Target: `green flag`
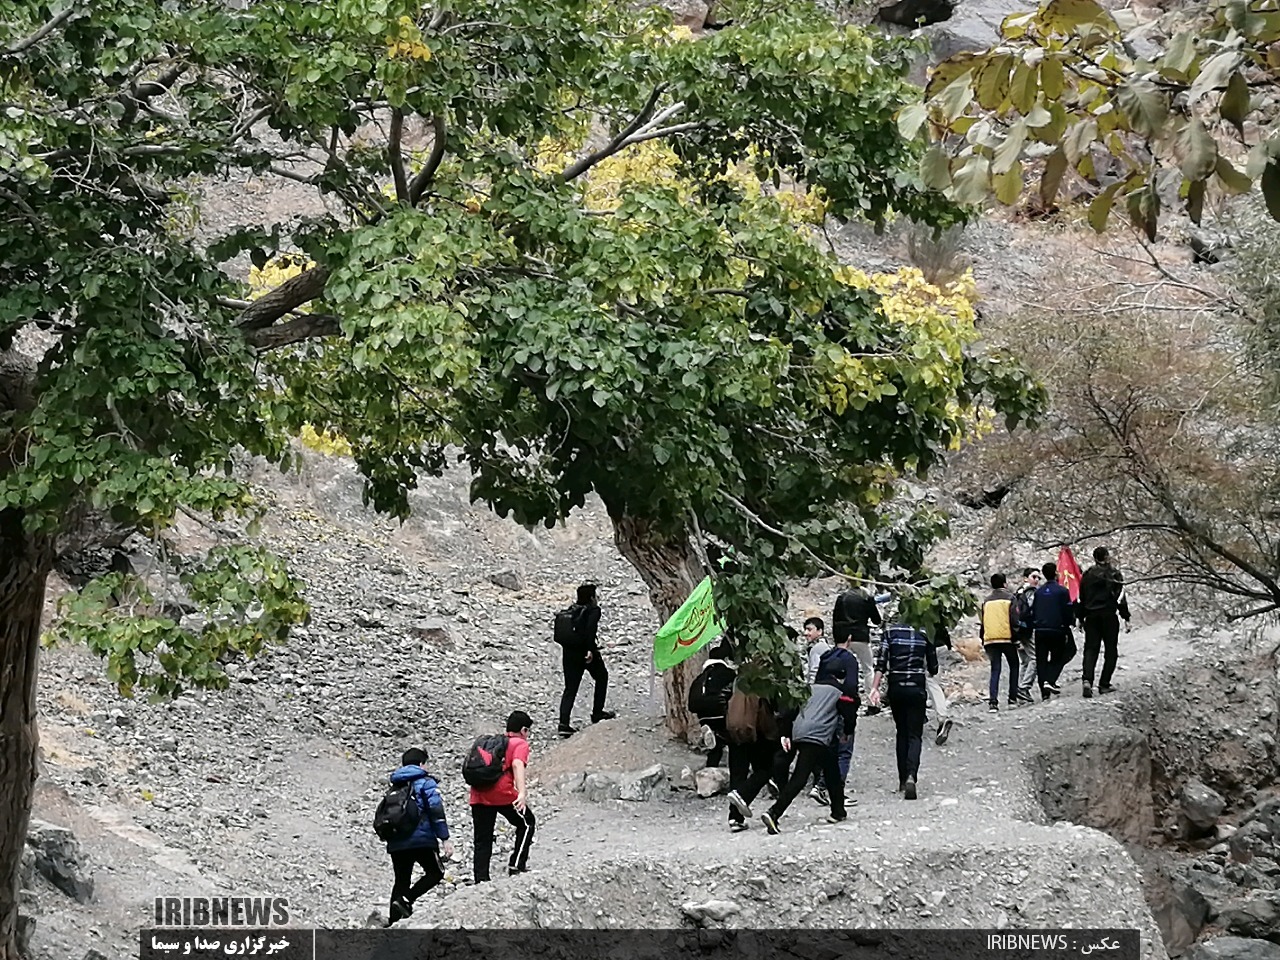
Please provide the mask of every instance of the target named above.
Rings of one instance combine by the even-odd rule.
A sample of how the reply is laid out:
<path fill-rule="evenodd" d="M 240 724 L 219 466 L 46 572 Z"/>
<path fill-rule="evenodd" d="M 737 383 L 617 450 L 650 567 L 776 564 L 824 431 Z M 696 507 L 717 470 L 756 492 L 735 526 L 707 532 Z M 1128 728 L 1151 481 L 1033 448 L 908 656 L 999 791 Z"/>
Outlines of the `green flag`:
<path fill-rule="evenodd" d="M 663 671 L 677 665 L 720 636 L 724 628 L 717 618 L 713 600 L 712 581 L 708 576 L 693 591 L 685 602 L 660 629 L 655 636 L 654 647 L 654 662 L 657 669 Z"/>

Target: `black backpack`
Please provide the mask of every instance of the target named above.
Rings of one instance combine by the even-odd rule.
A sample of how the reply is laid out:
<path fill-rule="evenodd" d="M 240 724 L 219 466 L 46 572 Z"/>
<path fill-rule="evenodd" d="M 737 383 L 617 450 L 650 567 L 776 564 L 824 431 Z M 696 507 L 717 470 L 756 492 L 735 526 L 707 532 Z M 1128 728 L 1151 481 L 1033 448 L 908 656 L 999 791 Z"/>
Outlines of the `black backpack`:
<path fill-rule="evenodd" d="M 462 776 L 466 783 L 475 787 L 489 787 L 497 783 L 503 774 L 508 738 L 503 734 L 479 736 L 474 742 L 463 763 Z"/>
<path fill-rule="evenodd" d="M 1011 614 L 1012 625 L 1019 635 L 1024 636 L 1031 632 L 1033 624 L 1033 607 L 1035 595 L 1034 590 L 1023 589 L 1016 594 L 1012 605 Z"/>
<path fill-rule="evenodd" d="M 579 643 L 577 623 L 579 607 L 575 604 L 556 613 L 554 620 L 553 641 L 562 646 L 574 646 Z"/>
<path fill-rule="evenodd" d="M 702 719 L 716 719 L 725 717 L 729 700 L 731 696 L 735 677 L 734 671 L 722 663 L 711 663 L 697 676 L 691 685 L 687 703 L 690 712 Z"/>
<path fill-rule="evenodd" d="M 403 783 L 392 785 L 380 802 L 374 816 L 373 825 L 375 833 L 385 842 L 395 842 L 409 838 L 419 825 L 422 814 L 417 798 L 415 788 L 417 781 L 413 780 Z"/>

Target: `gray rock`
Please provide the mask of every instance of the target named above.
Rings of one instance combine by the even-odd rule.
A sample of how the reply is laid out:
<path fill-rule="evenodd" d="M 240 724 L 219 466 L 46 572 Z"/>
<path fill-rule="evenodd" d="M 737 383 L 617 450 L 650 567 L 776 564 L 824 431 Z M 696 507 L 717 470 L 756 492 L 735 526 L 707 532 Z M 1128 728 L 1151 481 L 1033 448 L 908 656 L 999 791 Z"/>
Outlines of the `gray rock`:
<path fill-rule="evenodd" d="M 665 772 L 661 764 L 656 764 L 641 771 L 624 774 L 619 783 L 619 799 L 630 801 L 645 801 L 650 799 L 657 787 L 666 780 Z"/>
<path fill-rule="evenodd" d="M 488 580 L 495 585 L 503 589 L 513 591 L 518 591 L 523 589 L 523 583 L 521 578 L 515 571 L 508 569 L 505 569 L 494 572 L 488 576 Z"/>
<path fill-rule="evenodd" d="M 452 650 L 455 645 L 447 625 L 443 622 L 438 620 L 424 620 L 413 625 L 410 629 L 410 634 L 415 638 L 436 648 Z"/>
<path fill-rule="evenodd" d="M 694 776 L 696 791 L 699 797 L 707 798 L 727 792 L 729 785 L 729 773 L 727 769 L 720 767 L 709 767 L 697 771 Z"/>
<path fill-rule="evenodd" d="M 19 956 L 30 956 L 30 945 L 36 926 L 36 918 L 20 913 L 18 917 L 16 936 Z"/>
<path fill-rule="evenodd" d="M 613 775 L 595 772 L 587 774 L 582 782 L 582 791 L 585 798 L 592 802 L 600 802 L 605 800 L 620 799 L 621 789 L 618 779 Z"/>
<path fill-rule="evenodd" d="M 1200 781 L 1193 779 L 1186 782 L 1181 793 L 1181 813 L 1191 826 L 1203 832 L 1211 831 L 1226 807 L 1226 802 L 1220 794 Z"/>
<path fill-rule="evenodd" d="M 42 821 L 32 819 L 28 829 L 27 843 L 35 853 L 35 871 L 78 902 L 87 903 L 92 899 L 94 887 L 93 875 L 88 871 L 83 850 L 71 830 Z"/>
<path fill-rule="evenodd" d="M 83 960 L 108 960 L 108 958 L 105 954 L 98 950 L 91 947 L 86 953 Z"/>
<path fill-rule="evenodd" d="M 1193 945 L 1183 956 L 1185 960 L 1280 960 L 1280 945 L 1265 940 L 1232 936 L 1222 936 Z"/>
<path fill-rule="evenodd" d="M 1273 835 L 1267 823 L 1261 820 L 1250 820 L 1242 824 L 1228 840 L 1232 858 L 1238 861 L 1247 863 L 1256 855 L 1265 855 L 1273 849 Z"/>
<path fill-rule="evenodd" d="M 668 10 L 672 15 L 675 25 L 684 26 L 695 32 L 701 31 L 707 22 L 710 15 L 711 2 L 707 0 L 662 0 L 661 6 Z"/>
<path fill-rule="evenodd" d="M 377 628 L 384 626 L 383 620 L 376 615 L 362 610 L 358 610 L 353 612 L 353 620 L 357 626 L 368 629 Z"/>
<path fill-rule="evenodd" d="M 731 901 L 714 899 L 703 902 L 686 901 L 681 906 L 681 911 L 689 918 L 699 923 L 712 922 L 723 922 L 730 917 L 741 912 L 741 906 Z"/>
<path fill-rule="evenodd" d="M 28 845 L 23 848 L 21 856 L 19 879 L 19 889 L 29 889 L 33 886 L 36 875 L 36 858 L 34 849 Z"/>
<path fill-rule="evenodd" d="M 1221 910 L 1216 922 L 1229 933 L 1242 937 L 1271 939 L 1280 935 L 1280 894 L 1272 891 L 1234 900 Z"/>

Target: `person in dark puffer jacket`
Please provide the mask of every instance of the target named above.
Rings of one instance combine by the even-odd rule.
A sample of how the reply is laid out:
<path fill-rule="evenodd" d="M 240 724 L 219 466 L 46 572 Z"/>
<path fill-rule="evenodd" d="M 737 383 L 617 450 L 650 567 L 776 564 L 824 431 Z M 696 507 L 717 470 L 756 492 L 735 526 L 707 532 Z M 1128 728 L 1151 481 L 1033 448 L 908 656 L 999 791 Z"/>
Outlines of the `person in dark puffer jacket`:
<path fill-rule="evenodd" d="M 440 854 L 449 860 L 454 855 L 442 797 L 437 782 L 425 769 L 428 756 L 425 750 L 411 748 L 403 754 L 400 767 L 390 775 L 390 783 L 395 786 L 412 781 L 420 815 L 417 827 L 408 838 L 387 843 L 387 851 L 391 857 L 394 875 L 388 926 L 412 914 L 412 904 L 444 879 L 444 869 Z M 415 863 L 422 866 L 424 874 L 415 885 L 410 886 Z"/>

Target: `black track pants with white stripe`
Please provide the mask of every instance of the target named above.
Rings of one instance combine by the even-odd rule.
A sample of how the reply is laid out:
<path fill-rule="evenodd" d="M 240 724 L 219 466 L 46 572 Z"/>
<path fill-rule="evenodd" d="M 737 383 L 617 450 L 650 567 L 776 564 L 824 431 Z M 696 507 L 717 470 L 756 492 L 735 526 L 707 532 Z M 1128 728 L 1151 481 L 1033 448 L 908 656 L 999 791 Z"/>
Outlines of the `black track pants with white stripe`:
<path fill-rule="evenodd" d="M 533 840 L 536 820 L 533 813 L 527 805 L 522 815 L 513 805 L 489 806 L 477 804 L 471 806 L 474 830 L 473 842 L 474 854 L 474 878 L 477 883 L 490 880 L 490 863 L 493 849 L 496 818 L 500 815 L 513 825 L 516 831 L 515 842 L 508 865 L 511 870 L 526 871 L 530 847 Z"/>

